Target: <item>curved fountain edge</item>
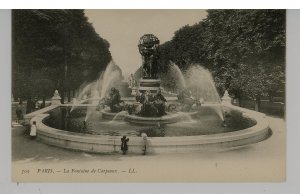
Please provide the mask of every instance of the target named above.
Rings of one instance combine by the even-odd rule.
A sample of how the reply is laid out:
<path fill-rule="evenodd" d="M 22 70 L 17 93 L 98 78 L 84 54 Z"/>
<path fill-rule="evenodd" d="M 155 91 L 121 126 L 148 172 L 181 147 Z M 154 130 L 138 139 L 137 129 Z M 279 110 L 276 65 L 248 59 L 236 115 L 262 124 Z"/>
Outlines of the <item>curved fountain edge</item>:
<path fill-rule="evenodd" d="M 149 146 L 148 153 L 160 153 L 183 152 L 190 151 L 213 150 L 220 150 L 242 146 L 256 143 L 265 139 L 270 135 L 269 123 L 265 117 L 265 114 L 256 112 L 251 110 L 226 104 L 225 107 L 236 110 L 241 111 L 245 117 L 248 117 L 256 121 L 256 125 L 246 129 L 232 132 L 207 135 L 191 136 L 163 137 L 149 137 L 148 141 Z M 47 126 L 42 122 L 50 115 L 45 113 L 50 110 L 58 107 L 56 104 L 55 106 L 49 107 L 45 110 L 33 115 L 33 117 L 30 122 L 36 121 L 38 130 L 38 139 L 45 143 L 64 148 L 89 152 L 103 153 L 120 152 L 120 140 L 121 136 L 108 136 L 100 135 L 82 134 L 60 130 Z M 143 139 L 140 137 L 129 137 L 130 139 L 128 144 L 129 148 L 129 153 L 142 153 L 141 143 Z"/>
<path fill-rule="evenodd" d="M 181 116 L 179 113 L 176 113 L 172 114 L 168 114 L 161 117 L 143 117 L 135 115 L 125 115 L 125 121 L 126 121 L 133 124 L 146 125 L 157 125 L 158 123 L 163 124 L 169 124 L 174 123 L 178 121 L 178 118 L 179 120 Z M 192 116 L 198 113 L 196 112 L 188 112 L 187 115 Z"/>

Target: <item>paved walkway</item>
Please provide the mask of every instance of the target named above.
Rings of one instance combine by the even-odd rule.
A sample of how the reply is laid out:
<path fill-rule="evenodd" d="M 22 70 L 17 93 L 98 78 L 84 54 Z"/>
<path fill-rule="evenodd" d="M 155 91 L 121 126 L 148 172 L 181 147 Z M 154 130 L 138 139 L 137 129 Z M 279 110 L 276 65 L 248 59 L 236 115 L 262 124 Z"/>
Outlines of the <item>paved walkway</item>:
<path fill-rule="evenodd" d="M 69 150 L 47 145 L 35 140 L 31 140 L 28 136 L 24 134 L 24 129 L 20 126 L 14 126 L 12 129 L 12 145 L 13 177 L 17 177 L 19 181 L 25 180 L 44 181 L 61 181 L 66 180 L 71 181 L 116 181 L 120 182 L 127 181 L 152 181 L 162 181 L 166 182 L 171 181 L 177 181 L 182 182 L 191 181 L 195 182 L 202 181 L 256 181 L 281 181 L 285 179 L 286 137 L 285 121 L 280 118 L 268 117 L 273 134 L 270 138 L 262 142 L 232 150 L 228 150 L 220 152 L 205 152 L 174 154 L 132 155 L 110 154 L 93 154 Z M 20 172 L 25 167 L 34 170 L 38 168 L 53 168 L 58 171 L 60 171 L 67 167 L 77 169 L 93 168 L 100 169 L 115 169 L 126 174 L 116 176 L 107 174 L 103 174 L 96 176 L 85 175 L 77 176 L 69 176 L 59 173 L 54 176 L 36 176 L 32 178 L 22 176 L 18 176 Z M 129 171 L 134 168 L 134 175 L 124 173 Z"/>

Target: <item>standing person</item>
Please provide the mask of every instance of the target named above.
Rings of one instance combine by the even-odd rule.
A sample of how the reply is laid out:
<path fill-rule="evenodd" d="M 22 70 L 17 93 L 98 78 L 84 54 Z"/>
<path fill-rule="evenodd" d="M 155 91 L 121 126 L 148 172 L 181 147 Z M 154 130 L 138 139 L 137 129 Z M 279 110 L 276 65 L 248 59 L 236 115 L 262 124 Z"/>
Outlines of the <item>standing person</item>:
<path fill-rule="evenodd" d="M 129 140 L 130 139 L 125 137 L 127 136 L 123 136 L 121 139 L 121 149 L 124 155 L 125 155 L 128 149 L 128 144 L 127 144 Z"/>
<path fill-rule="evenodd" d="M 22 108 L 23 110 L 22 102 L 21 100 L 17 106 L 16 111 L 17 119 L 17 123 L 21 122 L 19 121 L 23 119 L 23 112 Z"/>
<path fill-rule="evenodd" d="M 30 130 L 30 135 L 31 139 L 35 139 L 37 135 L 36 133 L 37 131 L 36 121 L 33 121 L 33 123 Z"/>
<path fill-rule="evenodd" d="M 147 135 L 146 133 L 142 133 L 141 135 L 142 139 L 142 149 L 143 155 L 146 155 L 147 150 L 148 146 Z"/>

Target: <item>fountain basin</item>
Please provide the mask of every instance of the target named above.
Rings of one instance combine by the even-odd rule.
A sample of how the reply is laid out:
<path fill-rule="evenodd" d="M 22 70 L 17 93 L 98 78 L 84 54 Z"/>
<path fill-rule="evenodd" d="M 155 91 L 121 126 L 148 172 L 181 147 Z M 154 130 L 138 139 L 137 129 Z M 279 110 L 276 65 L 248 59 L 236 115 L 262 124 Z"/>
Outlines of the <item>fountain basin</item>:
<path fill-rule="evenodd" d="M 269 128 L 269 124 L 264 114 L 259 113 L 254 111 L 230 105 L 226 105 L 223 107 L 242 112 L 243 116 L 253 120 L 257 123 L 251 127 L 237 131 L 205 135 L 186 136 L 166 137 L 148 137 L 149 146 L 148 153 L 164 153 L 196 151 L 220 150 L 238 148 L 236 147 L 244 146 L 262 141 L 268 138 L 271 132 Z M 89 152 L 103 153 L 120 152 L 120 140 L 122 136 L 96 135 L 86 134 L 60 130 L 46 125 L 44 121 L 49 118 L 49 114 L 43 113 L 40 112 L 31 119 L 31 123 L 36 120 L 38 131 L 37 129 L 38 139 L 44 143 L 64 148 Z M 130 140 L 128 144 L 129 148 L 128 153 L 142 154 L 141 144 L 142 138 L 134 136 L 129 136 Z M 51 108 L 55 108 L 58 106 L 54 106 Z"/>

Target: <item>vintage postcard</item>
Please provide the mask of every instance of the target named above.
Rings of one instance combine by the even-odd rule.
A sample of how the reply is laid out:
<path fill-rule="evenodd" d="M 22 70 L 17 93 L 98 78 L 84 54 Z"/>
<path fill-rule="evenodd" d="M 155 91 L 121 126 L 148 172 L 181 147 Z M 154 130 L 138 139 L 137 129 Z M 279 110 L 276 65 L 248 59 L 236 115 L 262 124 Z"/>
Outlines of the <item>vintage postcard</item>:
<path fill-rule="evenodd" d="M 286 181 L 286 126 L 285 122 L 286 44 L 286 10 L 12 10 L 12 97 L 11 101 L 12 175 L 12 182 L 277 182 Z"/>

